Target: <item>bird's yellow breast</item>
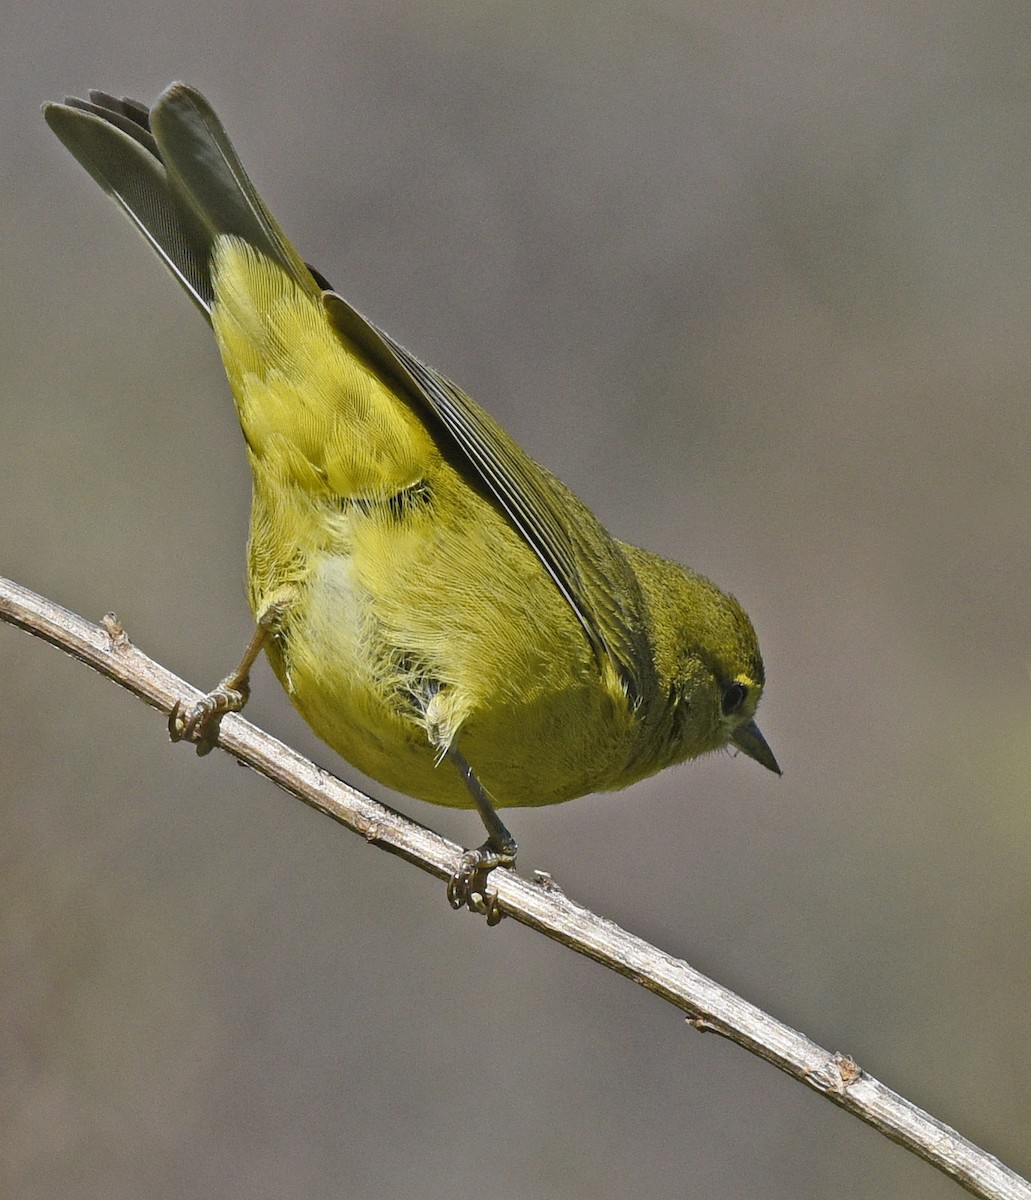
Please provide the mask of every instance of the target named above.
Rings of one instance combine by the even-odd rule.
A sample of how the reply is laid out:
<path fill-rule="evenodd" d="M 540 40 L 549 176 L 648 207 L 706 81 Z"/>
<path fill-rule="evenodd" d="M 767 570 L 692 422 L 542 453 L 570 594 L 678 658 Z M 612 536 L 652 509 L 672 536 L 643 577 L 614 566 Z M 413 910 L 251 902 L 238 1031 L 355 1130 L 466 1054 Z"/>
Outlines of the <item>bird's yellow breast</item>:
<path fill-rule="evenodd" d="M 619 682 L 603 675 L 574 615 L 529 547 L 492 503 L 444 458 L 421 419 L 329 324 L 321 305 L 240 241 L 222 237 L 216 247 L 213 323 L 246 437 L 254 484 L 249 566 L 251 604 L 256 614 L 277 603 L 283 612 L 268 652 L 274 668 L 298 709 L 320 737 L 362 771 L 390 787 L 439 803 L 469 806 L 469 792 L 442 752 L 461 732 L 462 751 L 497 804 L 545 804 L 618 784 L 637 725 Z"/>

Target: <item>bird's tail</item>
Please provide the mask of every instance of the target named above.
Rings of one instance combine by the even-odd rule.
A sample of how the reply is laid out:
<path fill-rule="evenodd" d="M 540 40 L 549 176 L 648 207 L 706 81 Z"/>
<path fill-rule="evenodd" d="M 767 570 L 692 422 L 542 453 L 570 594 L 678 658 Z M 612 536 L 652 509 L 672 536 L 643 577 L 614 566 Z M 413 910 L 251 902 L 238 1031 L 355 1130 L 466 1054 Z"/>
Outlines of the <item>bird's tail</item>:
<path fill-rule="evenodd" d="M 91 90 L 88 100 L 72 99 L 43 106 L 46 121 L 68 150 L 125 212 L 208 319 L 213 298 L 210 255 L 216 237 L 226 234 L 238 237 L 279 265 L 302 290 L 317 298 L 322 290 L 267 208 L 246 173 L 222 125 L 205 99 L 188 85 L 176 83 L 167 88 L 149 110 L 139 102 Z"/>

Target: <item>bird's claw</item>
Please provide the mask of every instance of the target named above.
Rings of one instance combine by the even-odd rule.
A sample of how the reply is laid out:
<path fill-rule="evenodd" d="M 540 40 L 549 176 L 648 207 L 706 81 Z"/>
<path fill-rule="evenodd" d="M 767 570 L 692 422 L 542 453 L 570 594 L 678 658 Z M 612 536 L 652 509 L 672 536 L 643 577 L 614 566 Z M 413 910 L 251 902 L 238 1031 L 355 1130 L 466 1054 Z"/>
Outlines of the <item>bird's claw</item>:
<path fill-rule="evenodd" d="M 458 868 L 448 881 L 447 890 L 448 901 L 453 909 L 457 910 L 465 906 L 471 911 L 485 916 L 488 926 L 498 925 L 504 915 L 495 891 L 488 888 L 488 876 L 496 867 L 512 867 L 515 861 L 515 853 L 496 849 L 489 842 L 479 848 L 466 851 L 463 855 Z"/>
<path fill-rule="evenodd" d="M 249 697 L 247 689 L 232 685 L 232 681 L 225 680 L 210 693 L 186 709 L 180 702 L 176 702 L 169 716 L 168 729 L 170 740 L 174 742 L 187 740 L 195 743 L 197 755 L 207 755 L 216 746 L 222 717 L 228 713 L 241 711 Z"/>

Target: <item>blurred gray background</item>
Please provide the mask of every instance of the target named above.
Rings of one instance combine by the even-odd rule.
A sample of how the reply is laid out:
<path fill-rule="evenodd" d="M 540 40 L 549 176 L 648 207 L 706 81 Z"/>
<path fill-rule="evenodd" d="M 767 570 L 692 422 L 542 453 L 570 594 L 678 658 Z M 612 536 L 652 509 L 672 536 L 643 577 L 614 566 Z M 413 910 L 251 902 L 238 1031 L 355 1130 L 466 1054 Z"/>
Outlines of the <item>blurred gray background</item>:
<path fill-rule="evenodd" d="M 524 870 L 548 868 L 569 894 L 672 951 L 881 1078 L 1024 1173 L 1031 1173 L 1031 629 L 1030 12 L 1015 3 L 582 3 L 62 4 L 8 10 L 0 49 L 3 314 L 0 571 L 94 619 L 113 608 L 139 646 L 202 687 L 218 681 L 250 634 L 241 580 L 250 480 L 211 335 L 154 257 L 43 125 L 39 103 L 93 86 L 150 99 L 176 77 L 206 91 L 296 245 L 361 309 L 466 388 L 595 508 L 613 532 L 703 569 L 741 598 L 759 629 L 770 679 L 760 721 L 786 772 L 780 781 L 744 758 L 712 757 L 616 794 L 512 816 Z M 0 1192 L 9 1197 L 456 1197 L 957 1197 L 959 1188 L 840 1111 L 727 1042 L 694 1034 L 666 1005 L 509 921 L 496 930 L 448 909 L 442 885 L 375 851 L 218 754 L 204 760 L 168 743 L 160 717 L 43 644 L 0 627 L 2 843 L 0 932 Z M 308 733 L 262 665 L 249 715 L 348 778 L 356 776 Z M 482 837 L 476 817 L 399 799 L 400 807 L 468 845 Z"/>

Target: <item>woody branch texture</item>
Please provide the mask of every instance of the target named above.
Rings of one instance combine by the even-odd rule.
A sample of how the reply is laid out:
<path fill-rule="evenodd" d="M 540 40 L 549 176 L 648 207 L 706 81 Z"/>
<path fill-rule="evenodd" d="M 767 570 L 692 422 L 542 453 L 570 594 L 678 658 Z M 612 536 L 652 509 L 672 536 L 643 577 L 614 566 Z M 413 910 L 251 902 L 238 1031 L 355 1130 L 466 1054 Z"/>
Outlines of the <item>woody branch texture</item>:
<path fill-rule="evenodd" d="M 646 988 L 683 1012 L 694 1029 L 719 1034 L 762 1058 L 856 1116 L 952 1178 L 972 1194 L 992 1200 L 1031 1200 L 1031 1184 L 990 1155 L 868 1074 L 846 1054 L 826 1050 L 691 967 L 571 900 L 542 873 L 528 880 L 509 870 L 496 870 L 490 877 L 503 913 Z M 371 843 L 446 881 L 457 869 L 463 848 L 342 782 L 236 714 L 222 721 L 219 747 L 262 774 L 293 797 L 327 815 Z M 0 576 L 0 619 L 48 642 L 111 679 L 163 713 L 201 698 L 203 694 L 135 648 L 111 613 L 97 625 Z"/>

